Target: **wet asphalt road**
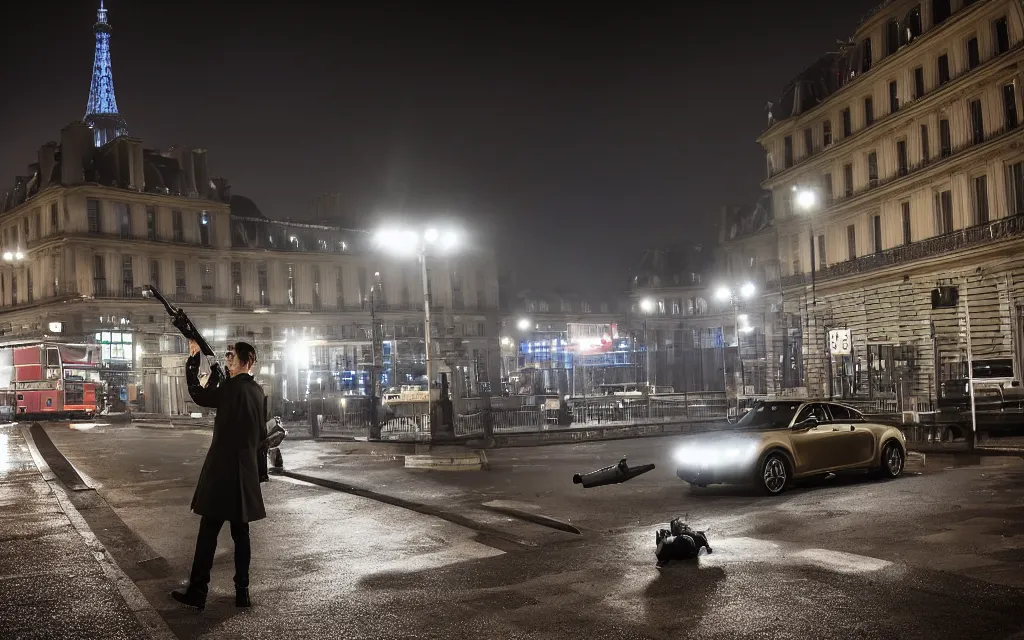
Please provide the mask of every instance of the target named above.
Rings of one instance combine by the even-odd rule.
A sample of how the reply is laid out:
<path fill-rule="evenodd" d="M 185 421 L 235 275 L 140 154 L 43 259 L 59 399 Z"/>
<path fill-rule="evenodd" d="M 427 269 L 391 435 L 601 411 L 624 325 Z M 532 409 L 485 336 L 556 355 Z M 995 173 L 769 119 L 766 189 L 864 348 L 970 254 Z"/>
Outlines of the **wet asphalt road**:
<path fill-rule="evenodd" d="M 515 545 L 439 519 L 344 493 L 276 478 L 263 488 L 270 518 L 253 525 L 253 610 L 241 612 L 232 607 L 230 537 L 222 532 L 209 608 L 200 615 L 175 607 L 165 595 L 186 577 L 199 520 L 187 511 L 210 433 L 109 427 L 79 431 L 55 425 L 46 430 L 109 506 L 95 504 L 90 525 L 179 637 L 514 638 L 1024 638 L 1024 462 L 1015 458 L 987 458 L 963 467 L 931 455 L 923 471 L 891 482 L 840 479 L 800 488 L 772 500 L 735 488 L 690 489 L 673 477 L 668 461 L 677 439 L 665 438 L 491 451 L 489 472 L 412 474 L 396 462 L 335 443 L 288 442 L 284 448 L 285 466 L 431 505 L 504 529 L 524 545 Z M 684 513 L 697 528 L 708 528 L 715 553 L 694 563 L 655 568 L 652 543 L 656 525 Z M 626 453 L 631 463 L 656 462 L 659 469 L 623 485 L 585 490 L 571 483 L 571 474 L 614 462 Z M 495 501 L 572 522 L 584 532 L 576 536 L 491 513 L 481 505 Z"/>

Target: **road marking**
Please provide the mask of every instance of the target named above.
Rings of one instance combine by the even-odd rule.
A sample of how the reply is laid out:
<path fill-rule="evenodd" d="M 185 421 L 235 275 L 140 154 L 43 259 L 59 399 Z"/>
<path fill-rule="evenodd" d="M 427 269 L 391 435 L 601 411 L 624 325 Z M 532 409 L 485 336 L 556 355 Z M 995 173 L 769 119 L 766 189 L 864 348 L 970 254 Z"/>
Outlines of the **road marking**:
<path fill-rule="evenodd" d="M 779 543 L 762 539 L 742 537 L 716 539 L 713 535 L 709 540 L 715 550 L 711 555 L 701 555 L 701 562 L 717 565 L 752 562 L 761 562 L 779 564 L 797 564 L 810 565 L 840 573 L 862 573 L 878 571 L 892 566 L 892 562 L 877 558 L 827 549 L 815 548 L 795 549 L 785 543 Z"/>
<path fill-rule="evenodd" d="M 822 549 L 808 549 L 795 553 L 794 557 L 805 560 L 811 564 L 842 573 L 860 573 L 878 571 L 893 565 L 888 561 L 871 557 L 837 551 Z"/>

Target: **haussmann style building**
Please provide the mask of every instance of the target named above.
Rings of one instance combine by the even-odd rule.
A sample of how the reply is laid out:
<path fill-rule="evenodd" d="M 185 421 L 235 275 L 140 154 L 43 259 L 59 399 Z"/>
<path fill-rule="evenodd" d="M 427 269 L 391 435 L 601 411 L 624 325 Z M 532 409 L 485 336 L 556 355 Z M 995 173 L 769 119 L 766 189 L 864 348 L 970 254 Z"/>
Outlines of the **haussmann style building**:
<path fill-rule="evenodd" d="M 42 145 L 25 175 L 17 177 L 0 202 L 0 388 L 8 411 L 46 412 L 79 401 L 83 382 L 94 386 L 98 410 L 180 414 L 197 411 L 183 386 L 186 345 L 159 304 L 141 297 L 143 285 L 153 285 L 186 310 L 220 356 L 233 340 L 253 341 L 260 355 L 258 378 L 265 386 L 274 412 L 304 411 L 315 400 L 314 412 L 333 412 L 323 405 L 370 393 L 370 371 L 376 371 L 384 388 L 425 385 L 424 300 L 420 263 L 381 252 L 372 242 L 371 229 L 269 220 L 250 199 L 232 193 L 226 179 L 212 177 L 205 149 L 181 146 L 165 150 L 148 149 L 130 131 L 116 104 L 110 61 L 110 25 L 102 5 L 95 25 L 96 45 L 91 88 L 85 118 L 62 129 L 59 140 Z M 451 374 L 452 385 L 466 395 L 485 390 L 500 377 L 497 266 L 486 247 L 465 247 L 455 255 L 431 256 L 427 262 L 432 302 L 432 344 L 438 368 Z M 26 365 L 11 353 L 27 345 L 40 345 L 42 355 L 30 364 L 39 379 L 17 386 L 13 370 Z M 372 326 L 380 327 L 375 349 Z"/>
<path fill-rule="evenodd" d="M 767 152 L 767 177 L 762 186 L 772 191 L 782 271 L 781 303 L 786 313 L 799 317 L 800 354 L 800 379 L 784 378 L 789 390 L 812 395 L 864 399 L 909 409 L 934 403 L 944 381 L 967 377 L 968 323 L 976 373 L 1020 378 L 1022 333 L 1021 306 L 1024 294 L 1024 134 L 1022 104 L 1024 13 L 1021 2 L 1006 0 L 905 0 L 885 2 L 860 22 L 847 46 L 814 62 L 787 87 L 779 103 L 772 105 L 769 126 L 759 140 Z"/>

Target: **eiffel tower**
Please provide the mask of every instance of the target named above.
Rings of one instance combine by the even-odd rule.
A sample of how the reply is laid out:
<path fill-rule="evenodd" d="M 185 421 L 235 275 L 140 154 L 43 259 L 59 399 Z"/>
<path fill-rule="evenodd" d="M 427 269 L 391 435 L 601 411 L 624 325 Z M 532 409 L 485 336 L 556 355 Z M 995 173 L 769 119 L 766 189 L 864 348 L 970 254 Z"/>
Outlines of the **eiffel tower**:
<path fill-rule="evenodd" d="M 99 147 L 120 136 L 127 135 L 127 124 L 118 112 L 115 95 L 112 75 L 109 44 L 112 29 L 107 21 L 107 12 L 101 0 L 94 29 L 96 41 L 90 92 L 84 121 L 92 127 L 95 146 Z"/>

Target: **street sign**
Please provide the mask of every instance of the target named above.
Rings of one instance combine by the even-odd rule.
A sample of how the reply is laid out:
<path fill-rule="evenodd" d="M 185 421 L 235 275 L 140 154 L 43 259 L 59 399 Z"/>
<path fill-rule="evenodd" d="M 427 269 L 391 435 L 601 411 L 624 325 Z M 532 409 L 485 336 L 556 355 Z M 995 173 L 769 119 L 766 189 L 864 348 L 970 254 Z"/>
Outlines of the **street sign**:
<path fill-rule="evenodd" d="M 852 345 L 850 329 L 835 329 L 829 331 L 829 348 L 831 355 L 850 355 Z"/>

